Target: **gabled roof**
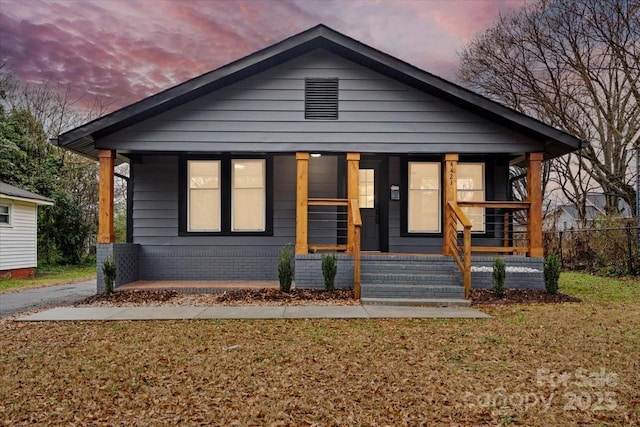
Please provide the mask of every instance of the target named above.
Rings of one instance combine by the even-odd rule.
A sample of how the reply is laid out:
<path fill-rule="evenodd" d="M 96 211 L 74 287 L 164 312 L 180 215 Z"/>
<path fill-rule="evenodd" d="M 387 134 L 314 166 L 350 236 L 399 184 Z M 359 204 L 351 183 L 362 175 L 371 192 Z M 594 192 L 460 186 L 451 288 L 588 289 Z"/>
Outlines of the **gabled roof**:
<path fill-rule="evenodd" d="M 0 198 L 4 198 L 13 200 L 31 202 L 36 204 L 45 205 L 54 205 L 53 200 L 11 185 L 0 181 Z"/>
<path fill-rule="evenodd" d="M 316 49 L 324 49 L 417 89 L 436 96 L 528 136 L 545 143 L 545 158 L 557 157 L 583 147 L 587 144 L 575 137 L 441 78 L 320 24 L 305 31 L 229 64 L 139 101 L 60 135 L 53 143 L 92 158 L 97 158 L 94 141 L 141 121 L 280 64 Z"/>

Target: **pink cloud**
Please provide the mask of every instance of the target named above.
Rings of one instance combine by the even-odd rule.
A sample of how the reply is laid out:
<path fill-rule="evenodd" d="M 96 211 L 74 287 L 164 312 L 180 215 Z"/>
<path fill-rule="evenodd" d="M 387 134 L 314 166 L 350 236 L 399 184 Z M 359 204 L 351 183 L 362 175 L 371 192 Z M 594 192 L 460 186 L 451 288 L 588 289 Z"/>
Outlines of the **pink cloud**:
<path fill-rule="evenodd" d="M 303 0 L 173 1 L 44 1 L 36 3 L 13 0 L 0 0 L 0 54 L 8 60 L 14 73 L 27 82 L 36 84 L 51 81 L 71 85 L 79 93 L 95 94 L 110 100 L 113 109 L 125 105 L 242 57 L 319 23 L 323 23 L 376 48 L 446 78 L 452 78 L 456 67 L 458 50 L 476 33 L 488 27 L 499 12 L 521 5 L 527 0 L 427 1 L 307 1 Z"/>

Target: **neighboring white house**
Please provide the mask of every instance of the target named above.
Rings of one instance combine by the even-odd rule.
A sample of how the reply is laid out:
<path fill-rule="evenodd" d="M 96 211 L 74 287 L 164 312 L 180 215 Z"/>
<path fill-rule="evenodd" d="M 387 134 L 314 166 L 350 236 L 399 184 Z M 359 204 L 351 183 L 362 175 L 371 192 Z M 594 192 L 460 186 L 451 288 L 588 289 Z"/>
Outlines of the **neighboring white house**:
<path fill-rule="evenodd" d="M 16 278 L 33 277 L 37 263 L 37 205 L 53 205 L 53 201 L 47 198 L 0 181 L 0 278 L 12 277 Z"/>

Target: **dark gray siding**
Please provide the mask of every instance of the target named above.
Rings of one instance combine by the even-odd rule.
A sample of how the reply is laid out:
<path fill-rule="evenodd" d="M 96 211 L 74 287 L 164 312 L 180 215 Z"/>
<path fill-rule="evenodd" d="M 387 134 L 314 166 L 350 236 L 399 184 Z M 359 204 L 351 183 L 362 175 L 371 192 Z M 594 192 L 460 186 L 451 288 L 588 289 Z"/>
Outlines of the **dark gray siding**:
<path fill-rule="evenodd" d="M 144 156 L 141 161 L 132 165 L 134 181 L 133 208 L 133 241 L 140 245 L 140 280 L 172 279 L 195 280 L 213 279 L 228 280 L 272 280 L 277 278 L 277 250 L 286 244 L 295 242 L 295 156 L 274 156 L 274 213 L 273 236 L 178 236 L 179 211 L 178 200 L 179 179 L 178 175 L 179 161 L 178 156 Z"/>
<path fill-rule="evenodd" d="M 422 92 L 323 50 L 317 50 L 130 127 L 96 142 L 97 148 L 115 148 L 121 151 L 191 151 L 200 152 L 223 151 L 250 151 L 273 152 L 302 151 L 392 153 L 409 152 L 413 153 L 472 152 L 501 153 L 543 151 L 541 144 L 454 105 Z M 305 77 L 339 77 L 339 119 L 327 121 L 304 120 L 304 81 Z"/>

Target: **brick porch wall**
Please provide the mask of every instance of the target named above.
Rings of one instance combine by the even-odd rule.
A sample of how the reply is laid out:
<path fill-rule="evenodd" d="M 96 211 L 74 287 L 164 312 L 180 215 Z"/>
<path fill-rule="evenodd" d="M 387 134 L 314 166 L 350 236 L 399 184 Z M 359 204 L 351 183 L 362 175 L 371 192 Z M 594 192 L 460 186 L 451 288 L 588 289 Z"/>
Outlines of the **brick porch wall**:
<path fill-rule="evenodd" d="M 296 289 L 324 289 L 324 281 L 321 262 L 322 254 L 299 254 L 295 256 L 294 280 Z M 337 272 L 335 280 L 335 288 L 342 288 L 344 289 L 353 288 L 353 259 L 351 255 L 341 254 L 337 254 Z"/>
<path fill-rule="evenodd" d="M 537 270 L 537 272 L 513 272 L 507 271 L 505 278 L 505 288 L 516 289 L 545 289 L 543 267 L 543 258 L 536 258 L 512 256 L 504 256 L 506 267 L 524 267 Z M 481 289 L 493 288 L 493 280 L 491 272 L 472 272 L 471 277 L 472 288 Z M 484 256 L 473 256 L 472 261 L 472 267 L 492 267 L 493 263 L 494 257 Z"/>
<path fill-rule="evenodd" d="M 277 280 L 278 253 L 268 252 L 248 251 L 236 250 L 231 251 L 217 250 L 206 250 L 196 251 L 177 248 L 161 252 L 147 250 L 141 246 L 139 257 L 139 280 Z"/>
<path fill-rule="evenodd" d="M 139 245 L 128 243 L 115 243 L 113 244 L 96 244 L 96 251 L 97 285 L 97 292 L 100 293 L 104 292 L 104 279 L 102 269 L 103 262 L 107 257 L 112 256 L 116 265 L 116 276 L 114 288 L 124 284 L 137 281 L 139 277 Z"/>

